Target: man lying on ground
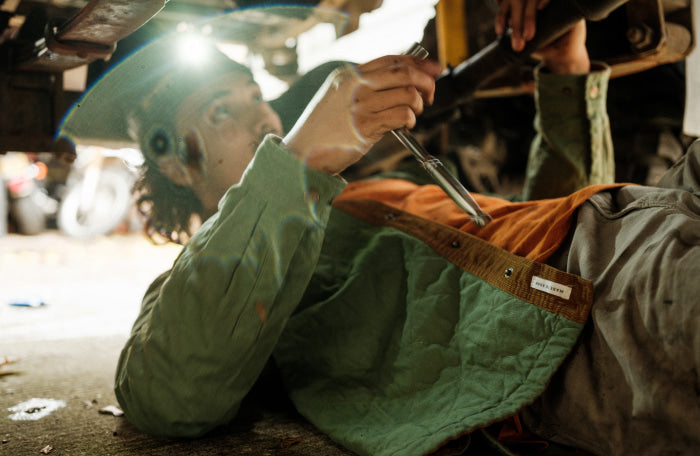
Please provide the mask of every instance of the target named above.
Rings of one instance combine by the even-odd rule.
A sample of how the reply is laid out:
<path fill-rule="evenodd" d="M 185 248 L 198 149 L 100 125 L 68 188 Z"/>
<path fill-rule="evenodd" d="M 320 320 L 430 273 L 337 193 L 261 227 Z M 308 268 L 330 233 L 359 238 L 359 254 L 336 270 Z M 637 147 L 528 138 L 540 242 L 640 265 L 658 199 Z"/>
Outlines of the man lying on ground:
<path fill-rule="evenodd" d="M 694 143 L 683 160 L 654 187 L 607 184 L 588 186 L 558 198 L 515 203 L 497 198 L 474 195 L 494 221 L 480 229 L 435 185 L 420 186 L 402 179 L 373 179 L 348 184 L 339 176 L 390 130 L 412 126 L 432 96 L 439 65 L 407 56 L 386 56 L 361 65 L 347 65 L 331 74 L 290 132 L 282 131 L 280 119 L 264 100 L 248 69 L 213 54 L 223 65 L 216 70 L 180 66 L 164 56 L 170 46 L 164 41 L 145 48 L 100 82 L 102 93 L 117 92 L 146 160 L 140 196 L 158 229 L 192 236 L 172 267 L 152 283 L 118 364 L 114 391 L 129 420 L 144 431 L 158 436 L 196 437 L 231 420 L 268 361 L 277 364 L 295 407 L 323 432 L 359 455 L 423 455 L 436 450 L 449 441 L 497 423 L 515 421 L 541 437 L 603 455 L 690 453 L 700 445 L 698 283 L 693 277 L 700 268 L 700 143 Z M 537 135 L 534 154 L 568 157 L 609 157 L 605 95 L 608 69 L 568 75 L 566 59 L 588 58 L 581 35 L 537 72 Z M 90 115 L 89 98 L 101 93 L 96 89 L 82 102 L 75 115 Z M 550 179 L 545 168 L 537 167 L 530 179 Z M 192 229 L 192 215 L 205 223 Z"/>

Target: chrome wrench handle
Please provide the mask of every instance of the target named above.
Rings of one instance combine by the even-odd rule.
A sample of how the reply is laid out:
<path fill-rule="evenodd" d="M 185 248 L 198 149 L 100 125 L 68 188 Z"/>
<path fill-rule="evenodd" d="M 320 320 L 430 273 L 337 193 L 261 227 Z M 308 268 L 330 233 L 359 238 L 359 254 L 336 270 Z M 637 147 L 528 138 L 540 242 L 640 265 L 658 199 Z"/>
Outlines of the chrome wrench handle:
<path fill-rule="evenodd" d="M 475 224 L 481 227 L 485 226 L 492 219 L 489 215 L 485 213 L 459 180 L 454 177 L 447 169 L 440 160 L 429 154 L 417 139 L 404 127 L 392 131 L 393 135 L 411 152 L 421 165 L 454 201 L 459 207 L 470 215 Z M 427 50 L 415 42 L 406 54 L 415 56 L 425 59 L 428 55 Z"/>

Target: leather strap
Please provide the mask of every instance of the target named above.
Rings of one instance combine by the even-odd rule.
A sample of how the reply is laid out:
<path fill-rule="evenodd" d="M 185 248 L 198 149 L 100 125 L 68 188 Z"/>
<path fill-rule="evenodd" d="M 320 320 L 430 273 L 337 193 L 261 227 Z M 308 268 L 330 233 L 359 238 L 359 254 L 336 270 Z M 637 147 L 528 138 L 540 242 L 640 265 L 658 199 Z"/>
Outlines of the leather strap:
<path fill-rule="evenodd" d="M 376 226 L 389 226 L 404 232 L 422 241 L 448 260 L 469 273 L 502 290 L 524 301 L 579 323 L 584 323 L 588 318 L 593 301 L 593 287 L 590 281 L 546 265 L 516 255 L 465 232 L 397 209 L 374 200 L 358 200 L 335 200 L 333 206 L 359 219 Z"/>

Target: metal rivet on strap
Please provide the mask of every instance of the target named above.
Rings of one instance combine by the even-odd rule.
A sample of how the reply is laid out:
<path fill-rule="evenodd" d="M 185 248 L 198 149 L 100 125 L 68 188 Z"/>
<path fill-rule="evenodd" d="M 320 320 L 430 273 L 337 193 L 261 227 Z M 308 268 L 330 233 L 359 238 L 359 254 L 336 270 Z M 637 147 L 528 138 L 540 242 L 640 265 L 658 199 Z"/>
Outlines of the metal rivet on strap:
<path fill-rule="evenodd" d="M 512 275 L 514 271 L 513 268 L 509 268 L 505 270 L 505 276 L 506 278 L 510 278 Z"/>
<path fill-rule="evenodd" d="M 459 248 L 461 245 L 461 243 L 460 242 L 455 240 L 451 242 L 451 247 L 455 248 Z"/>

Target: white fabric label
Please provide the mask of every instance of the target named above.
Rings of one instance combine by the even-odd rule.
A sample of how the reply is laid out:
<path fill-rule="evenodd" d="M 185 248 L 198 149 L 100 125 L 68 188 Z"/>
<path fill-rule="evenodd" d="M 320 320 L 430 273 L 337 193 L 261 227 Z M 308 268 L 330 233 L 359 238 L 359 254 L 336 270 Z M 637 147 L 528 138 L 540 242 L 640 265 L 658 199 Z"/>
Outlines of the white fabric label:
<path fill-rule="evenodd" d="M 530 287 L 547 293 L 553 295 L 560 297 L 567 300 L 569 299 L 573 288 L 567 286 L 550 281 L 537 276 L 533 276 Z"/>

